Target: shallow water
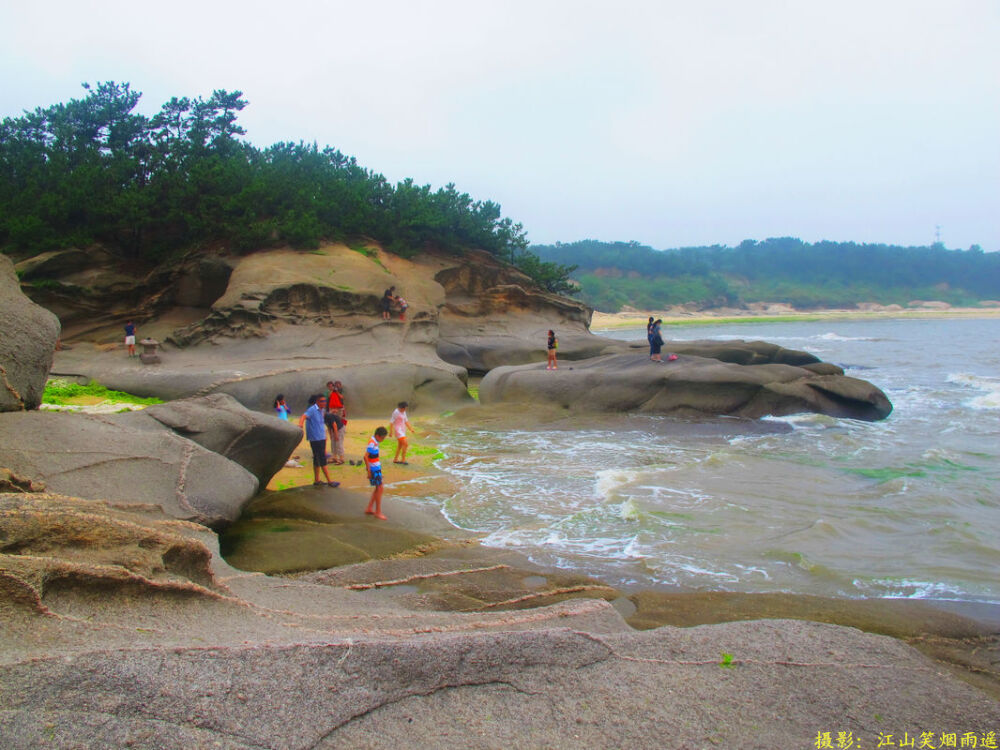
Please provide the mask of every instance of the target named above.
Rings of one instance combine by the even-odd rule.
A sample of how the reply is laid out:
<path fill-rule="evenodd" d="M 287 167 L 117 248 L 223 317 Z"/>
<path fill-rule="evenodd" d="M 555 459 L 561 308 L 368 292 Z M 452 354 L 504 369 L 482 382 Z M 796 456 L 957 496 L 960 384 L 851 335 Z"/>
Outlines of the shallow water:
<path fill-rule="evenodd" d="M 504 431 L 445 426 L 440 443 L 447 457 L 438 464 L 464 487 L 455 496 L 436 498 L 446 516 L 458 527 L 484 532 L 486 545 L 515 548 L 542 564 L 575 569 L 623 585 L 659 585 L 680 590 L 801 593 L 845 597 L 903 597 L 1000 603 L 1000 319 L 978 320 L 878 320 L 758 323 L 664 330 L 667 339 L 723 338 L 760 339 L 813 353 L 884 389 L 896 409 L 885 422 L 871 423 L 813 415 L 767 420 L 757 426 L 724 419 L 700 425 L 653 417 L 631 417 L 570 429 Z M 617 338 L 645 339 L 645 328 L 610 333 Z"/>

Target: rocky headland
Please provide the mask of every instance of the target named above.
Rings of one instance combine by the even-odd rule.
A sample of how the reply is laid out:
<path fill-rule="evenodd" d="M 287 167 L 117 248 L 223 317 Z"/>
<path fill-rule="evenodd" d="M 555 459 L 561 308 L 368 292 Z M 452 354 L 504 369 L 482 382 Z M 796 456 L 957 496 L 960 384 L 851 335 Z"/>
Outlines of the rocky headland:
<path fill-rule="evenodd" d="M 643 347 L 590 333 L 591 311 L 582 304 L 541 290 L 527 277 L 484 252 L 455 255 L 427 252 L 407 260 L 370 245 L 327 244 L 312 252 L 273 249 L 243 256 L 199 255 L 135 276 L 127 286 L 120 267 L 108 265 L 105 254 L 94 253 L 91 268 L 81 266 L 80 251 L 63 251 L 63 256 L 25 259 L 16 264 L 27 292 L 61 316 L 64 347 L 56 355 L 51 372 L 58 377 L 98 381 L 112 388 L 170 399 L 226 392 L 250 409 L 267 410 L 277 392 L 299 403 L 330 379 L 340 379 L 348 390 L 356 413 L 386 413 L 401 399 L 432 410 L 470 404 L 466 377 L 545 360 L 546 330 L 557 329 L 562 360 L 587 361 L 589 376 L 618 384 L 621 397 L 600 402 L 605 411 L 752 416 L 812 411 L 877 420 L 887 415 L 892 406 L 876 387 L 845 378 L 841 370 L 810 355 L 763 342 L 683 342 L 666 346 L 683 357 L 667 374 L 642 356 Z M 121 328 L 126 317 L 136 317 L 141 337 L 161 341 L 160 364 L 146 366 L 120 356 Z M 382 321 L 378 300 L 389 286 L 404 294 L 409 306 L 405 320 Z M 560 401 L 569 408 L 594 409 L 595 403 L 566 388 Z M 528 380 L 518 377 L 518 395 L 531 401 L 550 397 L 548 392 L 529 391 Z M 508 391 L 490 386 L 490 398 L 505 398 Z M 686 381 L 683 399 L 668 393 Z"/>
<path fill-rule="evenodd" d="M 4 747 L 383 747 L 812 746 L 823 733 L 848 732 L 871 747 L 880 733 L 995 732 L 1000 716 L 995 690 L 996 635 L 987 627 L 961 618 L 922 610 L 837 614 L 833 602 L 812 601 L 807 615 L 786 599 L 728 598 L 715 625 L 706 597 L 684 600 L 619 590 L 581 575 L 538 570 L 516 555 L 484 549 L 429 511 L 399 503 L 388 525 L 363 516 L 364 496 L 344 489 L 314 488 L 258 493 L 297 445 L 298 430 L 266 414 L 275 392 L 301 402 L 329 379 L 342 379 L 355 414 L 383 414 L 401 399 L 431 410 L 470 406 L 467 373 L 484 373 L 483 401 L 542 403 L 556 409 L 757 416 L 805 409 L 878 420 L 891 408 L 880 391 L 804 354 L 761 343 L 690 343 L 673 364 L 653 365 L 639 348 L 589 334 L 587 308 L 535 289 L 525 277 L 484 255 L 397 258 L 373 246 L 327 245 L 310 254 L 281 249 L 242 257 L 201 256 L 139 274 L 94 253 L 20 259 L 21 282 L 64 323 L 52 372 L 173 401 L 132 414 L 90 416 L 36 412 L 59 330 L 53 318 L 21 294 L 9 264 L 0 265 L 0 297 L 5 323 L 0 351 L 8 398 L 0 409 L 0 618 L 5 636 L 0 654 L 0 733 Z M 141 336 L 165 342 L 159 365 L 127 359 L 119 342 L 124 317 L 136 318 Z M 409 301 L 407 320 L 381 321 L 377 301 L 391 285 Z M 538 372 L 547 328 L 558 329 L 565 368 Z M 293 558 L 285 547 L 247 549 L 247 539 L 293 535 L 301 553 Z M 899 639 L 935 643 L 934 661 Z"/>

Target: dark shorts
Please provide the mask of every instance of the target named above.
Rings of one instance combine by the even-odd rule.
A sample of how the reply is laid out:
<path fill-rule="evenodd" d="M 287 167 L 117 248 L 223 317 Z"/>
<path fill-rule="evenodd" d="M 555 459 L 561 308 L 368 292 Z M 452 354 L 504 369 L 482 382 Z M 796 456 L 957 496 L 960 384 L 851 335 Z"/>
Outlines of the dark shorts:
<path fill-rule="evenodd" d="M 371 486 L 376 487 L 382 485 L 383 479 L 382 480 L 381 468 L 377 469 L 370 469 L 369 482 Z"/>
<path fill-rule="evenodd" d="M 327 440 L 318 440 L 316 441 L 309 441 L 313 455 L 313 463 L 314 467 L 322 467 L 327 465 L 326 452 Z"/>
<path fill-rule="evenodd" d="M 325 423 L 328 428 L 335 424 L 338 430 L 338 431 L 342 429 L 343 425 L 341 417 L 336 414 L 332 412 L 329 412 L 324 415 L 324 419 Z"/>

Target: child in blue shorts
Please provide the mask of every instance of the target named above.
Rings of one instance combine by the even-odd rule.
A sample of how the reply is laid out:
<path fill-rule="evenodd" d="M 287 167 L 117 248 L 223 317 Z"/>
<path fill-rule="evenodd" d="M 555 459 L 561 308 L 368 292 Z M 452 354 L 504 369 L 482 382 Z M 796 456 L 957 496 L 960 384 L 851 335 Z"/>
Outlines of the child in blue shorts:
<path fill-rule="evenodd" d="M 384 487 L 382 478 L 379 445 L 388 433 L 387 428 L 379 426 L 375 431 L 369 442 L 365 452 L 364 458 L 370 484 L 373 488 L 371 498 L 365 513 L 370 515 L 374 515 L 377 519 L 386 520 L 386 516 L 381 513 L 381 501 Z"/>

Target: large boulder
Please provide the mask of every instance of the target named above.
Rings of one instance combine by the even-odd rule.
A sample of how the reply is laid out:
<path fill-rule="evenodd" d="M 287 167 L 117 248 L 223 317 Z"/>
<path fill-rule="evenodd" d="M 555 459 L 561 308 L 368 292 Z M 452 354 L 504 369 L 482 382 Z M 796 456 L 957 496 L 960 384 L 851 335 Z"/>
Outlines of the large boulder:
<path fill-rule="evenodd" d="M 710 415 L 726 415 L 750 418 L 808 412 L 873 421 L 885 418 L 893 407 L 882 391 L 865 381 L 834 374 L 819 374 L 803 367 L 780 364 L 740 365 L 707 358 L 682 355 L 675 362 L 656 363 L 635 354 L 617 354 L 564 364 L 556 371 L 547 371 L 541 364 L 499 368 L 490 372 L 481 383 L 479 394 L 482 403 L 515 402 L 560 405 L 568 409 L 603 412 L 628 412 L 695 417 Z"/>
<path fill-rule="evenodd" d="M 169 429 L 211 451 L 219 454 L 235 462 L 257 477 L 260 486 L 264 487 L 281 468 L 302 439 L 302 431 L 297 426 L 274 416 L 248 410 L 229 394 L 219 393 L 201 397 L 178 400 L 121 415 L 116 418 L 121 424 L 140 429 Z"/>
<path fill-rule="evenodd" d="M 259 488 L 258 479 L 240 465 L 166 429 L 157 430 L 139 429 L 100 416 L 49 412 L 0 414 L 0 465 L 23 477 L 44 482 L 49 491 L 88 498 L 159 505 L 170 516 L 215 527 L 234 521 Z"/>
<path fill-rule="evenodd" d="M 18 411 L 37 408 L 41 401 L 60 330 L 60 324 L 55 315 L 34 303 L 22 293 L 11 260 L 0 254 L 0 366 L 0 411 Z"/>

